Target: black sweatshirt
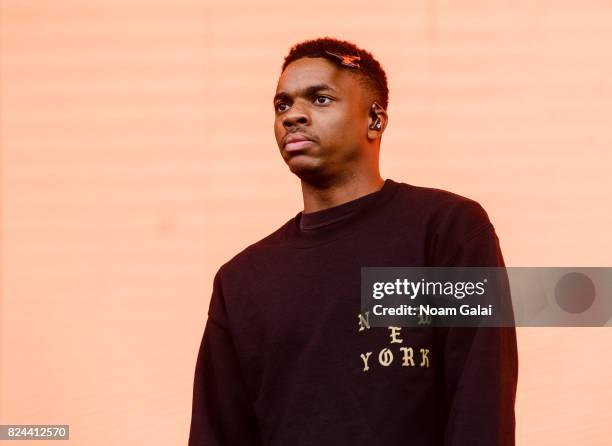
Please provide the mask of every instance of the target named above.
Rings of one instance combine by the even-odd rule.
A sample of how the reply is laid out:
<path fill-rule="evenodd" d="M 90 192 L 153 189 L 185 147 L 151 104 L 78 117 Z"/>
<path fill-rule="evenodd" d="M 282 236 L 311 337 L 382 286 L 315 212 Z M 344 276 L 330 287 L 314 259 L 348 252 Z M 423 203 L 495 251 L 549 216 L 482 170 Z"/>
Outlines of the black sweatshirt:
<path fill-rule="evenodd" d="M 514 445 L 515 422 L 514 411 L 518 369 L 515 328 L 368 328 L 359 322 L 361 266 L 504 266 L 498 238 L 485 210 L 473 200 L 442 190 L 415 186 L 387 179 L 381 190 L 340 205 L 310 214 L 299 213 L 276 231 L 240 252 L 217 270 L 206 325 L 196 365 L 189 446 L 316 446 Z"/>

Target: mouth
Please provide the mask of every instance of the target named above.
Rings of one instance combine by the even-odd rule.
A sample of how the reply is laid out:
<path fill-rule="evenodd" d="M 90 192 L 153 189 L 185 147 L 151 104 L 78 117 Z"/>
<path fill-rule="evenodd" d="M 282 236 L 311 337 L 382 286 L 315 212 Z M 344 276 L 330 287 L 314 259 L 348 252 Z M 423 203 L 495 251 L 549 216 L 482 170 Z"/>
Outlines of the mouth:
<path fill-rule="evenodd" d="M 288 152 L 292 152 L 296 151 L 303 150 L 308 147 L 314 143 L 311 139 L 302 134 L 297 134 L 290 134 L 285 138 L 284 145 L 284 149 Z"/>
<path fill-rule="evenodd" d="M 308 147 L 313 144 L 313 141 L 309 140 L 305 140 L 303 141 L 293 142 L 285 144 L 285 150 L 288 152 L 293 152 L 302 150 Z"/>

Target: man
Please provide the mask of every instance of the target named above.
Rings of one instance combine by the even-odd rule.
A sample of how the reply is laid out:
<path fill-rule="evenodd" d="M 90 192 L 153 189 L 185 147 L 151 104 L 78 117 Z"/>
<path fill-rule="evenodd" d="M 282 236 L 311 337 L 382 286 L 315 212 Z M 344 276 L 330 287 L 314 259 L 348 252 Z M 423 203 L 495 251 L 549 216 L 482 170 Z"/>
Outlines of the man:
<path fill-rule="evenodd" d="M 189 446 L 265 445 L 270 446 L 357 445 L 470 445 L 514 445 L 514 407 L 518 365 L 515 328 L 395 328 L 369 327 L 360 316 L 360 271 L 363 266 L 504 266 L 498 238 L 485 210 L 473 200 L 438 189 L 420 187 L 381 178 L 378 163 L 381 137 L 387 125 L 388 88 L 384 71 L 370 53 L 346 41 L 325 38 L 294 45 L 284 62 L 274 99 L 275 120 L 274 131 L 284 161 L 301 182 L 305 209 L 273 233 L 242 251 L 217 270 L 208 316 L 196 367 Z"/>

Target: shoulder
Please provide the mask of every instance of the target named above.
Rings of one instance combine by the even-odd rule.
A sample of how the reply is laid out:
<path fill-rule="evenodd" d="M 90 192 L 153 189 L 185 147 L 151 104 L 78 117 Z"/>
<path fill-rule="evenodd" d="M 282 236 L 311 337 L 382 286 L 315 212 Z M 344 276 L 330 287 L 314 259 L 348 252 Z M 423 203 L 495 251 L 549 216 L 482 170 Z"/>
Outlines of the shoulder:
<path fill-rule="evenodd" d="M 406 218 L 418 218 L 431 231 L 445 232 L 452 229 L 453 235 L 468 237 L 492 225 L 488 214 L 481 204 L 474 199 L 442 189 L 430 187 L 418 186 L 405 183 L 399 183 L 396 204 L 398 212 L 406 214 Z"/>
<path fill-rule="evenodd" d="M 424 245 L 427 266 L 442 266 L 460 262 L 466 265 L 500 264 L 497 235 L 487 212 L 481 204 L 474 199 L 443 189 L 400 183 L 394 206 L 393 212 L 401 218 L 401 226 L 409 230 L 413 237 L 419 237 Z M 456 259 L 465 255 L 468 259 Z M 486 259 L 494 257 L 494 262 Z"/>
<path fill-rule="evenodd" d="M 274 262 L 277 257 L 279 252 L 285 249 L 286 232 L 287 226 L 293 222 L 293 217 L 281 226 L 263 238 L 250 244 L 227 260 L 218 270 L 216 275 L 219 279 L 236 274 L 243 274 L 246 270 L 253 269 L 258 265 Z"/>

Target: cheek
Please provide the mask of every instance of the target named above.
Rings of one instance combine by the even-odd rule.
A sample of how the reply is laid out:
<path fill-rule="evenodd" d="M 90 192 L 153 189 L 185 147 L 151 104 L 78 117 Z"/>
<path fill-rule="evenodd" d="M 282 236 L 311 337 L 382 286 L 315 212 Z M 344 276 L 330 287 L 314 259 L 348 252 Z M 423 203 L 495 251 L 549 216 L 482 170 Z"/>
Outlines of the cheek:
<path fill-rule="evenodd" d="M 343 111 L 342 113 L 338 113 L 326 120 L 325 125 L 328 135 L 336 141 L 341 141 L 343 142 L 355 140 L 361 135 L 361 119 L 353 114 Z"/>
<path fill-rule="evenodd" d="M 337 138 L 342 137 L 346 129 L 350 124 L 350 117 L 344 109 L 338 109 L 324 113 L 321 113 L 317 118 L 318 123 L 317 127 L 325 130 L 326 134 L 331 137 Z"/>
<path fill-rule="evenodd" d="M 280 142 L 284 134 L 284 132 L 282 124 L 280 120 L 276 119 L 274 121 L 274 132 L 277 143 L 281 143 Z"/>

